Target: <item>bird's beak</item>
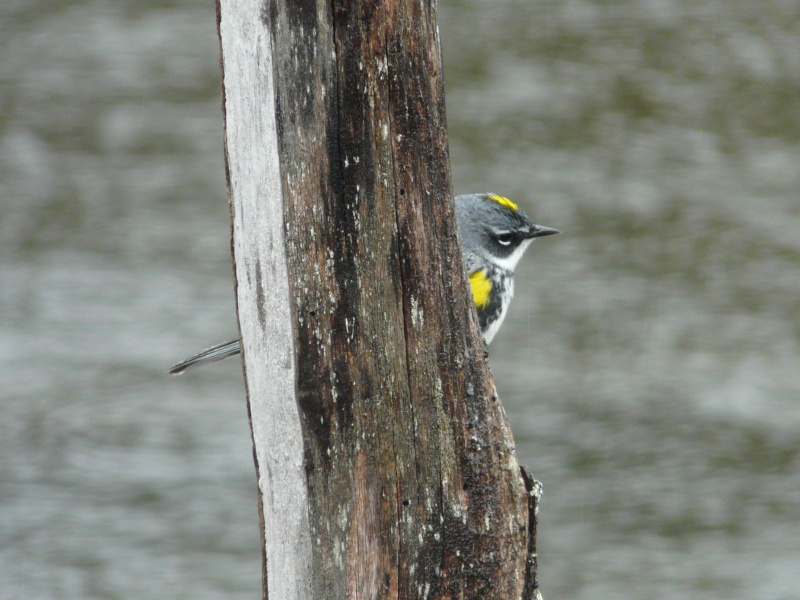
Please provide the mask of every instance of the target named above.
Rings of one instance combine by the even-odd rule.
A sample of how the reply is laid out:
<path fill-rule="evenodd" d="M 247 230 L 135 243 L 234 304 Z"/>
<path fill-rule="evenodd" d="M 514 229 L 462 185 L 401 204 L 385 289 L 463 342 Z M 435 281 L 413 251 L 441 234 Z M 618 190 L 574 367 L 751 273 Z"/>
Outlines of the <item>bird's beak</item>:
<path fill-rule="evenodd" d="M 538 225 L 534 225 L 529 232 L 525 237 L 529 239 L 551 235 L 561 233 L 560 231 L 556 229 Z"/>

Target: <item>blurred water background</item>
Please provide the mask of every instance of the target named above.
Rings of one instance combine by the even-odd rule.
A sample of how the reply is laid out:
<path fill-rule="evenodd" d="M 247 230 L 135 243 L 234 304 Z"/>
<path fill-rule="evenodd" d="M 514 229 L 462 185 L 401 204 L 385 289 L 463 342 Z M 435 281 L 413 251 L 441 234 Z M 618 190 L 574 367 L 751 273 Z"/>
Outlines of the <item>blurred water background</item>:
<path fill-rule="evenodd" d="M 439 0 L 455 191 L 497 191 L 518 201 L 537 221 L 565 232 L 537 243 L 522 263 L 515 304 L 492 349 L 491 364 L 517 440 L 519 456 L 545 484 L 540 517 L 540 577 L 546 598 L 757 598 L 781 600 L 800 597 L 800 7 L 796 0 L 566 0 Z M 0 11 L 0 599 L 260 598 L 260 560 L 253 465 L 240 367 L 235 359 L 175 379 L 165 375 L 170 363 L 236 332 L 222 147 L 218 52 L 212 1 L 3 0 Z"/>

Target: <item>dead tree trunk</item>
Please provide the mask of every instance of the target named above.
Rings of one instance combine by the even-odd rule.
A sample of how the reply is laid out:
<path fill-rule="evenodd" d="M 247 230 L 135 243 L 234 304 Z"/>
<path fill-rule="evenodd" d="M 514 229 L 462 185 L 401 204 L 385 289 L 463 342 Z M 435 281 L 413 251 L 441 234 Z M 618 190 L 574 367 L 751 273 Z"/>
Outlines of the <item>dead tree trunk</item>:
<path fill-rule="evenodd" d="M 217 0 L 222 59 L 226 152 L 239 316 L 264 537 L 264 594 L 272 599 L 415 598 L 515 599 L 532 593 L 529 496 L 515 457 L 513 440 L 487 368 L 466 282 L 451 192 L 440 54 L 434 0 Z"/>

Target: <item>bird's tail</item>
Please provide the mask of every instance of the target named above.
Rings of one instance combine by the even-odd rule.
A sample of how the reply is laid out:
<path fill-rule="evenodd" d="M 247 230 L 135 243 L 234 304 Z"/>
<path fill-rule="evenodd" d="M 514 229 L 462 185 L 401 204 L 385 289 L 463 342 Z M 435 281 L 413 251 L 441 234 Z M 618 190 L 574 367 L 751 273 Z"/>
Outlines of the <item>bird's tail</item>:
<path fill-rule="evenodd" d="M 176 364 L 170 368 L 169 373 L 173 375 L 177 375 L 190 368 L 201 365 L 221 360 L 240 353 L 241 349 L 240 339 L 238 339 L 213 346 Z"/>

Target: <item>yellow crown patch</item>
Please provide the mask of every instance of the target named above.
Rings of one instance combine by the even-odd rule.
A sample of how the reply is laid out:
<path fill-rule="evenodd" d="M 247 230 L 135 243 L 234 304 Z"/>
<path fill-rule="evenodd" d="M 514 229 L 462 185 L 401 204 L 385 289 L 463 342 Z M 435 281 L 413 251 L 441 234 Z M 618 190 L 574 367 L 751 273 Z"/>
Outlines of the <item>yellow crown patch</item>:
<path fill-rule="evenodd" d="M 494 194 L 489 194 L 488 198 L 509 209 L 516 211 L 518 210 L 518 206 L 514 202 L 509 199 L 505 197 Z"/>

